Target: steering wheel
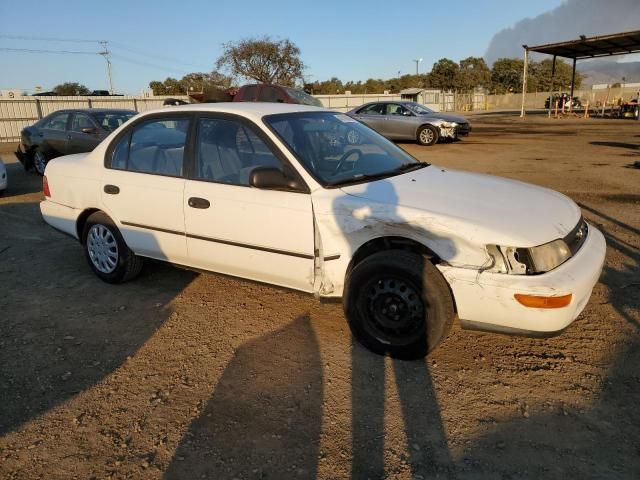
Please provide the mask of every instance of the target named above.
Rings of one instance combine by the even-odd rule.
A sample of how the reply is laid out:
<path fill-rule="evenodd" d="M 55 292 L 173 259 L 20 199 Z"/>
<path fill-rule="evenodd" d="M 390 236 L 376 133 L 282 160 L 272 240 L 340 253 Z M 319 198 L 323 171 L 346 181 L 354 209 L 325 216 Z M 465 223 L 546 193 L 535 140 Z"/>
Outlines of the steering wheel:
<path fill-rule="evenodd" d="M 351 155 L 356 154 L 357 154 L 357 159 L 353 161 L 358 161 L 362 156 L 362 151 L 359 149 L 355 149 L 355 148 L 349 150 L 344 153 L 338 161 L 336 168 L 333 171 L 331 175 L 335 175 L 340 172 L 345 162 Z"/>

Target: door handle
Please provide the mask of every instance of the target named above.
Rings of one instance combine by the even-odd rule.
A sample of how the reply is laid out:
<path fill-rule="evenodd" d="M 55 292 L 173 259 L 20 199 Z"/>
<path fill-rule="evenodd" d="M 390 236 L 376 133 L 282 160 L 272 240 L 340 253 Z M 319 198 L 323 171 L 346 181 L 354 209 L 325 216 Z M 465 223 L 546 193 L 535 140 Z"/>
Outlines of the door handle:
<path fill-rule="evenodd" d="M 188 200 L 188 205 L 193 208 L 204 209 L 206 209 L 210 207 L 210 202 L 207 200 L 202 198 L 196 197 L 190 197 Z"/>
<path fill-rule="evenodd" d="M 120 191 L 119 187 L 114 185 L 109 185 L 109 184 L 104 186 L 104 191 L 105 193 L 114 195 L 119 193 Z"/>

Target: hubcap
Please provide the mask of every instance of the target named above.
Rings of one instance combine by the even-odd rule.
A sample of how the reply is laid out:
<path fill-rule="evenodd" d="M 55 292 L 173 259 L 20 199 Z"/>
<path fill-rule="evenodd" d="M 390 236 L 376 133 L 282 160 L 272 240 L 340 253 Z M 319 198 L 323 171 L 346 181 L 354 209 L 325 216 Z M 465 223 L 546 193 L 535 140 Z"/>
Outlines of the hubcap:
<path fill-rule="evenodd" d="M 45 158 L 43 153 L 39 151 L 36 151 L 34 157 L 34 165 L 38 173 L 43 174 L 45 169 L 46 163 Z"/>
<path fill-rule="evenodd" d="M 118 248 L 116 239 L 110 230 L 106 227 L 100 224 L 96 224 L 91 227 L 88 234 L 86 247 L 93 265 L 101 272 L 108 274 L 113 272 L 117 266 L 118 262 Z"/>
<path fill-rule="evenodd" d="M 431 143 L 433 140 L 434 136 L 433 132 L 430 129 L 426 128 L 425 129 L 421 131 L 420 136 L 421 141 L 424 143 Z"/>
<path fill-rule="evenodd" d="M 422 332 L 424 324 L 424 306 L 420 295 L 415 287 L 411 283 L 400 278 L 388 277 L 382 277 L 371 281 L 368 286 L 367 297 L 368 311 L 372 333 L 380 340 L 390 343 L 401 344 L 409 342 Z"/>

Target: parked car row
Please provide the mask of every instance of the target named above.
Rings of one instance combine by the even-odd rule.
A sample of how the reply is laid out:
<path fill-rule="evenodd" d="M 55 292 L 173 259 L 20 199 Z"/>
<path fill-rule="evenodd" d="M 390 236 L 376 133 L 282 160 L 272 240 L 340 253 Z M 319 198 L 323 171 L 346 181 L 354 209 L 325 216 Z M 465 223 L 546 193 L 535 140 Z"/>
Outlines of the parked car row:
<path fill-rule="evenodd" d="M 46 165 L 41 210 L 45 222 L 79 240 L 91 270 L 104 282 L 119 283 L 136 278 L 148 258 L 282 286 L 341 301 L 353 336 L 374 352 L 401 358 L 420 358 L 434 349 L 447 335 L 456 315 L 465 328 L 538 336 L 563 331 L 584 309 L 604 263 L 605 247 L 604 235 L 583 220 L 579 207 L 567 197 L 547 189 L 506 179 L 442 168 L 420 162 L 375 131 L 350 116 L 317 107 L 280 103 L 237 102 L 178 106 L 142 113 L 119 127 L 90 153 L 55 158 Z M 415 115 L 418 107 L 405 106 Z"/>
<path fill-rule="evenodd" d="M 41 119 L 33 125 L 22 130 L 20 143 L 17 148 L 16 155 L 26 170 L 33 168 L 42 175 L 49 160 L 58 156 L 76 153 L 88 152 L 92 150 L 113 131 L 134 116 L 136 112 L 129 110 L 101 109 L 67 109 L 54 112 Z"/>

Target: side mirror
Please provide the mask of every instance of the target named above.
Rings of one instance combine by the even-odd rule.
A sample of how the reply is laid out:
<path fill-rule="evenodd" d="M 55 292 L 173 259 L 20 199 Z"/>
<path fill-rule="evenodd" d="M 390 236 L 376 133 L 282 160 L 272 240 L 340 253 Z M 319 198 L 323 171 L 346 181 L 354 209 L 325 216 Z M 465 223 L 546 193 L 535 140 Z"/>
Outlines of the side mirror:
<path fill-rule="evenodd" d="M 404 116 L 413 116 L 413 114 L 408 110 L 404 110 L 403 113 Z"/>
<path fill-rule="evenodd" d="M 303 187 L 298 180 L 287 177 L 281 170 L 271 167 L 257 167 L 250 173 L 249 182 L 250 186 L 261 189 L 287 190 L 302 191 Z"/>
<path fill-rule="evenodd" d="M 97 129 L 94 127 L 89 127 L 85 128 L 82 128 L 82 132 L 86 134 L 93 134 L 97 133 Z"/>

